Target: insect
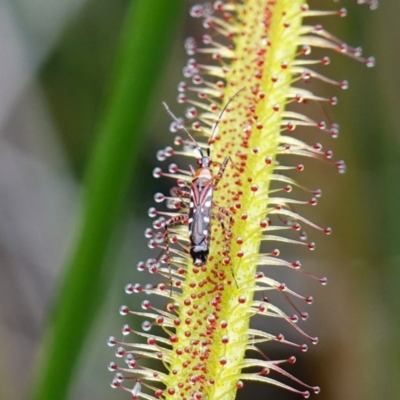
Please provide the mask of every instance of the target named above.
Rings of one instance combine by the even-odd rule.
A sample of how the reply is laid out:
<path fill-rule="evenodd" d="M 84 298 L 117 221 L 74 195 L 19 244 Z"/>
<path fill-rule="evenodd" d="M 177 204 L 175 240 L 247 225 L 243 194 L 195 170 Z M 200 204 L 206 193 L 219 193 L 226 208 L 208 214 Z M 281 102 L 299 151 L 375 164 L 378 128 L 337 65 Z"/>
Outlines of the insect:
<path fill-rule="evenodd" d="M 210 159 L 210 150 L 208 147 L 206 155 L 190 133 L 170 110 L 165 102 L 163 104 L 166 110 L 185 132 L 193 143 L 200 156 L 197 160 L 198 169 L 194 170 L 190 165 L 189 168 L 192 178 L 190 186 L 190 192 L 178 191 L 180 196 L 189 198 L 189 213 L 173 217 L 165 222 L 165 232 L 166 250 L 168 254 L 169 238 L 168 227 L 178 223 L 188 224 L 189 232 L 189 252 L 195 266 L 201 266 L 206 263 L 209 253 L 211 230 L 211 219 L 215 210 L 214 214 L 225 230 L 223 222 L 225 216 L 230 219 L 230 226 L 232 223 L 232 216 L 230 212 L 224 208 L 213 203 L 213 193 L 215 188 L 222 177 L 229 161 L 233 162 L 228 155 L 220 165 L 219 171 L 215 176 L 210 168 L 212 164 L 220 164 Z M 243 88 L 233 95 L 229 100 L 221 112 L 214 126 L 209 142 L 211 143 L 220 119 L 230 103 L 244 88 Z"/>

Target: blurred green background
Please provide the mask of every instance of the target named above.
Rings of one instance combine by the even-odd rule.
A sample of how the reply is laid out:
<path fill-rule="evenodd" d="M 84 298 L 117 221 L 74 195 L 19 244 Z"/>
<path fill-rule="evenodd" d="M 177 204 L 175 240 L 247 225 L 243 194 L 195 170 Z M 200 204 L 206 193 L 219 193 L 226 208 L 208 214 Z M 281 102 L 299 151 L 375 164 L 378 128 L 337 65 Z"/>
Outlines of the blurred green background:
<path fill-rule="evenodd" d="M 166 100 L 179 115 L 184 110 L 174 101 L 187 57 L 182 48 L 186 36 L 201 36 L 200 23 L 188 17 L 188 9 L 197 1 L 159 0 L 3 0 L 0 4 L 0 127 L 0 340 L 0 400 L 31 399 L 35 391 L 37 400 L 60 399 L 57 388 L 69 399 L 127 399 L 130 395 L 108 388 L 112 375 L 107 369 L 108 362 L 116 358 L 106 344 L 108 335 L 118 335 L 126 320 L 118 315 L 119 305 L 135 301 L 124 294 L 124 284 L 137 281 L 136 262 L 151 256 L 142 233 L 149 223 L 146 212 L 156 191 L 167 192 L 170 182 L 152 179 L 151 170 L 160 164 L 155 157 L 156 150 L 171 144 L 174 136 L 167 131 L 170 121 L 160 103 Z M 349 165 L 346 175 L 340 175 L 331 167 L 311 160 L 298 180 L 312 187 L 321 187 L 324 193 L 317 207 L 305 213 L 315 222 L 333 227 L 332 237 L 309 232 L 318 247 L 313 254 L 290 248 L 285 255 L 288 259 L 300 258 L 307 271 L 330 278 L 326 288 L 294 273 L 283 272 L 288 285 L 315 298 L 308 321 L 301 326 L 321 340 L 304 355 L 280 346 L 265 350 L 272 359 L 297 355 L 298 363 L 289 370 L 307 382 L 323 387 L 319 400 L 400 399 L 400 323 L 397 312 L 400 307 L 400 133 L 397 121 L 400 78 L 398 69 L 400 29 L 398 21 L 400 6 L 398 0 L 384 0 L 376 13 L 349 0 L 338 3 L 350 10 L 347 18 L 330 17 L 320 21 L 326 29 L 353 45 L 362 45 L 366 55 L 374 54 L 378 63 L 373 70 L 342 56 L 329 54 L 333 62 L 322 71 L 332 78 L 350 80 L 348 92 L 312 82 L 314 92 L 339 96 L 339 105 L 326 111 L 341 127 L 340 139 L 334 140 L 318 132 L 302 133 L 311 143 L 318 141 Z M 247 384 L 239 396 L 282 400 L 298 398 L 277 389 Z M 51 368 L 45 366 L 53 341 L 47 330 L 52 321 L 62 322 L 64 337 L 62 351 L 53 352 Z M 140 89 L 130 66 L 148 62 Z M 65 311 L 78 309 L 74 322 L 59 316 L 60 298 Z M 75 245 L 82 237 L 89 237 L 78 252 Z M 55 386 L 45 397 L 51 386 L 38 384 L 45 378 Z M 141 46 L 152 51 L 126 54 Z M 289 330 L 283 332 L 290 340 L 300 339 Z M 75 366 L 70 372 L 67 365 L 75 359 Z M 259 326 L 269 331 L 266 319 Z M 82 233 L 82 220 L 86 221 L 86 233 Z M 89 203 L 93 212 L 84 214 Z M 321 2 L 315 0 L 312 5 L 319 8 Z M 105 163 L 111 153 L 115 159 Z M 327 0 L 327 6 L 339 6 Z M 77 302 L 73 293 L 81 293 Z M 85 269 L 88 258 L 92 267 Z"/>

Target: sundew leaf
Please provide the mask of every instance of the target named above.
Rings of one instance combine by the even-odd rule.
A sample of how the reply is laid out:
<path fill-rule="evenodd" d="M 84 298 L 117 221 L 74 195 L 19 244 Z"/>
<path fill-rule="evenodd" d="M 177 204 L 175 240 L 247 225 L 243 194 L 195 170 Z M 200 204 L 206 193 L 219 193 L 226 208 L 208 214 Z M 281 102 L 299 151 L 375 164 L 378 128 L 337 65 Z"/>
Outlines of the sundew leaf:
<path fill-rule="evenodd" d="M 160 282 L 144 285 L 133 283 L 126 286 L 126 293 L 144 293 L 150 296 L 141 303 L 142 311 L 125 305 L 119 309 L 122 315 L 144 318 L 140 331 L 124 324 L 121 338 L 109 337 L 108 345 L 116 347 L 117 362 L 110 362 L 109 369 L 115 374 L 110 386 L 125 390 L 135 399 L 233 400 L 246 381 L 257 381 L 283 388 L 306 398 L 320 391 L 319 387 L 303 382 L 286 371 L 284 365 L 296 362 L 295 356 L 273 361 L 257 347 L 257 343 L 278 342 L 306 352 L 308 343 L 316 344 L 319 339 L 306 333 L 296 322 L 309 316 L 302 308 L 313 301 L 312 297 L 294 291 L 270 275 L 271 269 L 282 268 L 295 270 L 325 285 L 328 280 L 308 274 L 298 261 L 288 260 L 278 246 L 295 245 L 314 251 L 315 243 L 307 240 L 306 229 L 311 228 L 329 236 L 331 229 L 313 222 L 301 214 L 302 207 L 315 207 L 322 190 L 304 187 L 298 174 L 304 170 L 304 164 L 294 164 L 294 156 L 304 156 L 327 163 L 337 168 L 339 173 L 345 172 L 345 162 L 334 160 L 332 151 L 324 149 L 321 143 L 309 143 L 298 135 L 298 127 L 305 127 L 332 138 L 338 137 L 339 126 L 331 121 L 318 121 L 310 118 L 312 106 L 335 105 L 338 99 L 314 91 L 308 81 L 319 80 L 335 90 L 347 89 L 348 81 L 333 79 L 315 70 L 316 65 L 329 66 L 329 56 L 314 56 L 313 48 L 341 53 L 369 67 L 374 65 L 374 57 L 363 57 L 360 48 L 351 46 L 324 29 L 320 22 L 328 18 L 346 17 L 346 9 L 312 10 L 304 0 L 228 0 L 200 3 L 191 8 L 191 16 L 201 19 L 206 32 L 199 40 L 188 37 L 184 43 L 189 59 L 183 70 L 184 80 L 178 86 L 178 102 L 186 105 L 185 118 L 178 118 L 173 113 L 173 107 L 166 107 L 173 119 L 169 130 L 180 133 L 172 146 L 156 153 L 160 162 L 176 155 L 197 158 L 198 169 L 183 169 L 175 163 L 153 169 L 154 178 L 172 178 L 176 185 L 168 195 L 156 193 L 155 202 L 165 202 L 170 210 L 151 207 L 148 215 L 155 219 L 145 233 L 150 248 L 156 249 L 155 257 L 138 263 L 138 271 L 159 274 Z M 283 335 L 269 332 L 270 324 L 265 324 L 266 331 L 250 329 L 250 319 L 256 315 L 278 319 L 291 326 L 305 343 L 288 342 Z M 275 305 L 266 294 L 287 300 L 286 307 Z M 150 295 L 162 297 L 166 302 L 163 308 L 156 306 Z M 160 368 L 148 368 L 147 360 L 160 360 Z M 370 6 L 374 9 L 374 1 L 363 1 Z M 138 338 L 146 338 L 146 344 L 139 342 Z M 261 359 L 252 358 L 255 351 Z"/>

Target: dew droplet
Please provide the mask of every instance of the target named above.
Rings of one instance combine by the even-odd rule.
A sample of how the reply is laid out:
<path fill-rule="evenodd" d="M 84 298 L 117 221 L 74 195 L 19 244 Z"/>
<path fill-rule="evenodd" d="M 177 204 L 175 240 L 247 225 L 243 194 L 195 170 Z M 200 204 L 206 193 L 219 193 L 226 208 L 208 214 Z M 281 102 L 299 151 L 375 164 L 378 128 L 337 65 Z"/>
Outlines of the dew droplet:
<path fill-rule="evenodd" d="M 110 384 L 111 388 L 118 388 L 120 385 L 121 384 L 117 381 L 119 380 L 113 379 L 111 383 Z"/>
<path fill-rule="evenodd" d="M 293 315 L 289 317 L 290 321 L 296 323 L 297 323 L 299 319 L 297 315 L 295 314 L 293 314 Z"/>
<path fill-rule="evenodd" d="M 127 284 L 125 287 L 125 293 L 130 294 L 132 294 L 134 292 L 134 288 L 133 284 Z"/>
<path fill-rule="evenodd" d="M 156 178 L 160 178 L 162 176 L 162 172 L 161 168 L 157 167 L 155 169 L 154 167 L 153 173 L 153 177 Z"/>
<path fill-rule="evenodd" d="M 219 362 L 222 366 L 226 365 L 227 363 L 227 358 L 225 357 L 220 357 Z"/>
<path fill-rule="evenodd" d="M 119 310 L 120 315 L 124 315 L 122 316 L 129 314 L 129 309 L 126 305 L 122 305 Z"/>
<path fill-rule="evenodd" d="M 125 349 L 122 347 L 118 347 L 120 348 L 117 348 L 115 355 L 116 353 L 116 357 L 120 358 L 124 356 L 125 354 Z"/>
<path fill-rule="evenodd" d="M 160 203 L 164 201 L 165 200 L 165 196 L 161 193 L 157 192 L 158 193 L 155 193 L 154 197 L 154 201 L 158 203 Z"/>
<path fill-rule="evenodd" d="M 115 375 L 115 379 L 119 382 L 123 382 L 124 378 L 124 375 L 123 374 L 119 372 L 120 373 L 116 373 Z"/>
<path fill-rule="evenodd" d="M 163 150 L 159 150 L 156 155 L 157 160 L 161 162 L 162 161 L 166 160 L 167 157 L 164 151 Z"/>
<path fill-rule="evenodd" d="M 321 63 L 324 65 L 329 65 L 331 60 L 330 59 L 328 56 L 324 56 L 321 60 Z"/>
<path fill-rule="evenodd" d="M 117 368 L 118 368 L 116 363 L 114 362 L 110 362 L 108 365 L 108 370 L 112 372 L 117 370 Z"/>
<path fill-rule="evenodd" d="M 320 283 L 325 286 L 326 284 L 327 286 L 328 279 L 325 277 L 323 277 L 319 279 Z"/>
<path fill-rule="evenodd" d="M 365 62 L 367 67 L 371 68 L 375 66 L 375 58 L 372 56 L 371 56 L 367 58 Z"/>
<path fill-rule="evenodd" d="M 299 262 L 298 260 L 294 262 L 293 261 L 292 265 L 295 269 L 299 269 L 301 266 L 300 260 Z"/>
<path fill-rule="evenodd" d="M 320 387 L 317 386 L 313 388 L 313 390 L 315 394 L 319 394 L 321 390 L 320 391 Z"/>
<path fill-rule="evenodd" d="M 314 197 L 309 200 L 309 204 L 313 206 L 317 205 L 317 199 Z"/>
<path fill-rule="evenodd" d="M 302 320 L 307 320 L 309 316 L 310 315 L 306 312 L 301 312 L 300 315 Z"/>
<path fill-rule="evenodd" d="M 310 45 L 305 45 L 301 47 L 301 54 L 306 55 L 310 55 L 312 50 Z"/>
<path fill-rule="evenodd" d="M 341 89 L 346 90 L 348 89 L 349 85 L 348 81 L 347 80 L 343 80 L 339 85 Z"/>
<path fill-rule="evenodd" d="M 183 92 L 187 90 L 188 86 L 187 86 L 186 82 L 182 81 L 180 82 L 179 82 L 178 86 L 178 90 L 179 92 Z M 196 41 L 192 38 L 190 37 L 185 40 L 187 41 L 194 41 L 194 42 Z"/>
<path fill-rule="evenodd" d="M 142 301 L 141 305 L 142 309 L 146 310 L 150 308 L 151 308 L 151 304 L 149 300 L 145 300 L 143 301 Z"/>
<path fill-rule="evenodd" d="M 146 270 L 146 265 L 143 261 L 139 261 L 141 262 L 138 262 L 137 266 L 137 270 L 140 272 L 144 272 L 142 271 Z"/>
<path fill-rule="evenodd" d="M 312 344 L 314 345 L 318 344 L 319 338 L 317 337 L 312 337 L 311 340 Z"/>
<path fill-rule="evenodd" d="M 307 303 L 308 304 L 312 304 L 313 300 L 313 297 L 311 296 L 309 296 L 305 298 L 305 300 Z"/>
<path fill-rule="evenodd" d="M 122 334 L 126 336 L 126 335 L 130 334 L 131 330 L 130 326 L 127 324 L 125 324 L 122 328 Z"/>

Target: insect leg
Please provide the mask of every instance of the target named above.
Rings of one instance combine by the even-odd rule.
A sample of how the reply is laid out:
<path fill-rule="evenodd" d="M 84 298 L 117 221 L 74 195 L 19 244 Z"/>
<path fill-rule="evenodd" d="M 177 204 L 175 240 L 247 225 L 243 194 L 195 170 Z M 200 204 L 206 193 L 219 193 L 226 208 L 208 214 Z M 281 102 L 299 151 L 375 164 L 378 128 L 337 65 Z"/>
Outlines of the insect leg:
<path fill-rule="evenodd" d="M 214 209 L 218 211 L 213 214 L 216 218 L 217 218 L 221 225 L 221 227 L 223 231 L 224 237 L 224 241 L 226 245 L 225 251 L 226 251 L 229 256 L 230 250 L 230 240 L 232 236 L 231 227 L 233 224 L 233 218 L 231 212 L 226 209 L 223 207 L 214 204 Z M 238 286 L 234 272 L 231 266 L 230 267 L 231 273 L 234 280 L 237 288 L 238 288 Z M 225 225 L 224 220 L 224 219 L 228 218 L 229 222 L 228 226 Z"/>
<path fill-rule="evenodd" d="M 184 198 L 190 198 L 190 192 L 183 190 L 180 189 L 176 187 L 171 190 L 172 195 L 173 195 L 180 198 L 182 201 L 183 199 Z"/>
<path fill-rule="evenodd" d="M 230 220 L 229 221 L 230 226 L 234 225 L 233 224 L 233 217 L 231 212 L 225 208 L 214 204 L 214 208 L 221 214 Z"/>
<path fill-rule="evenodd" d="M 190 192 L 186 191 L 187 190 L 182 190 L 177 187 L 175 187 L 171 189 L 171 195 L 175 197 L 178 197 L 180 201 L 179 202 L 179 207 L 177 203 L 175 203 L 176 207 L 174 208 L 179 208 L 183 207 L 181 206 L 187 207 L 188 205 L 187 199 L 190 199 Z"/>
<path fill-rule="evenodd" d="M 167 264 L 170 276 L 171 291 L 172 293 L 172 276 L 171 272 L 170 253 L 169 248 L 170 244 L 169 227 L 177 224 L 180 223 L 184 224 L 188 222 L 188 215 L 184 214 L 185 215 L 178 215 L 171 218 L 166 221 L 164 225 L 165 248 L 161 252 L 157 259 L 158 262 L 161 258 L 161 257 L 165 250 L 165 252 L 167 256 Z"/>
<path fill-rule="evenodd" d="M 194 169 L 191 165 L 188 166 L 189 171 L 193 177 L 194 176 L 195 176 L 196 171 Z"/>
<path fill-rule="evenodd" d="M 228 163 L 231 159 L 230 157 L 226 157 L 220 165 L 220 167 L 218 173 L 215 175 L 214 180 L 214 186 L 215 188 L 222 177 L 224 173 Z"/>

